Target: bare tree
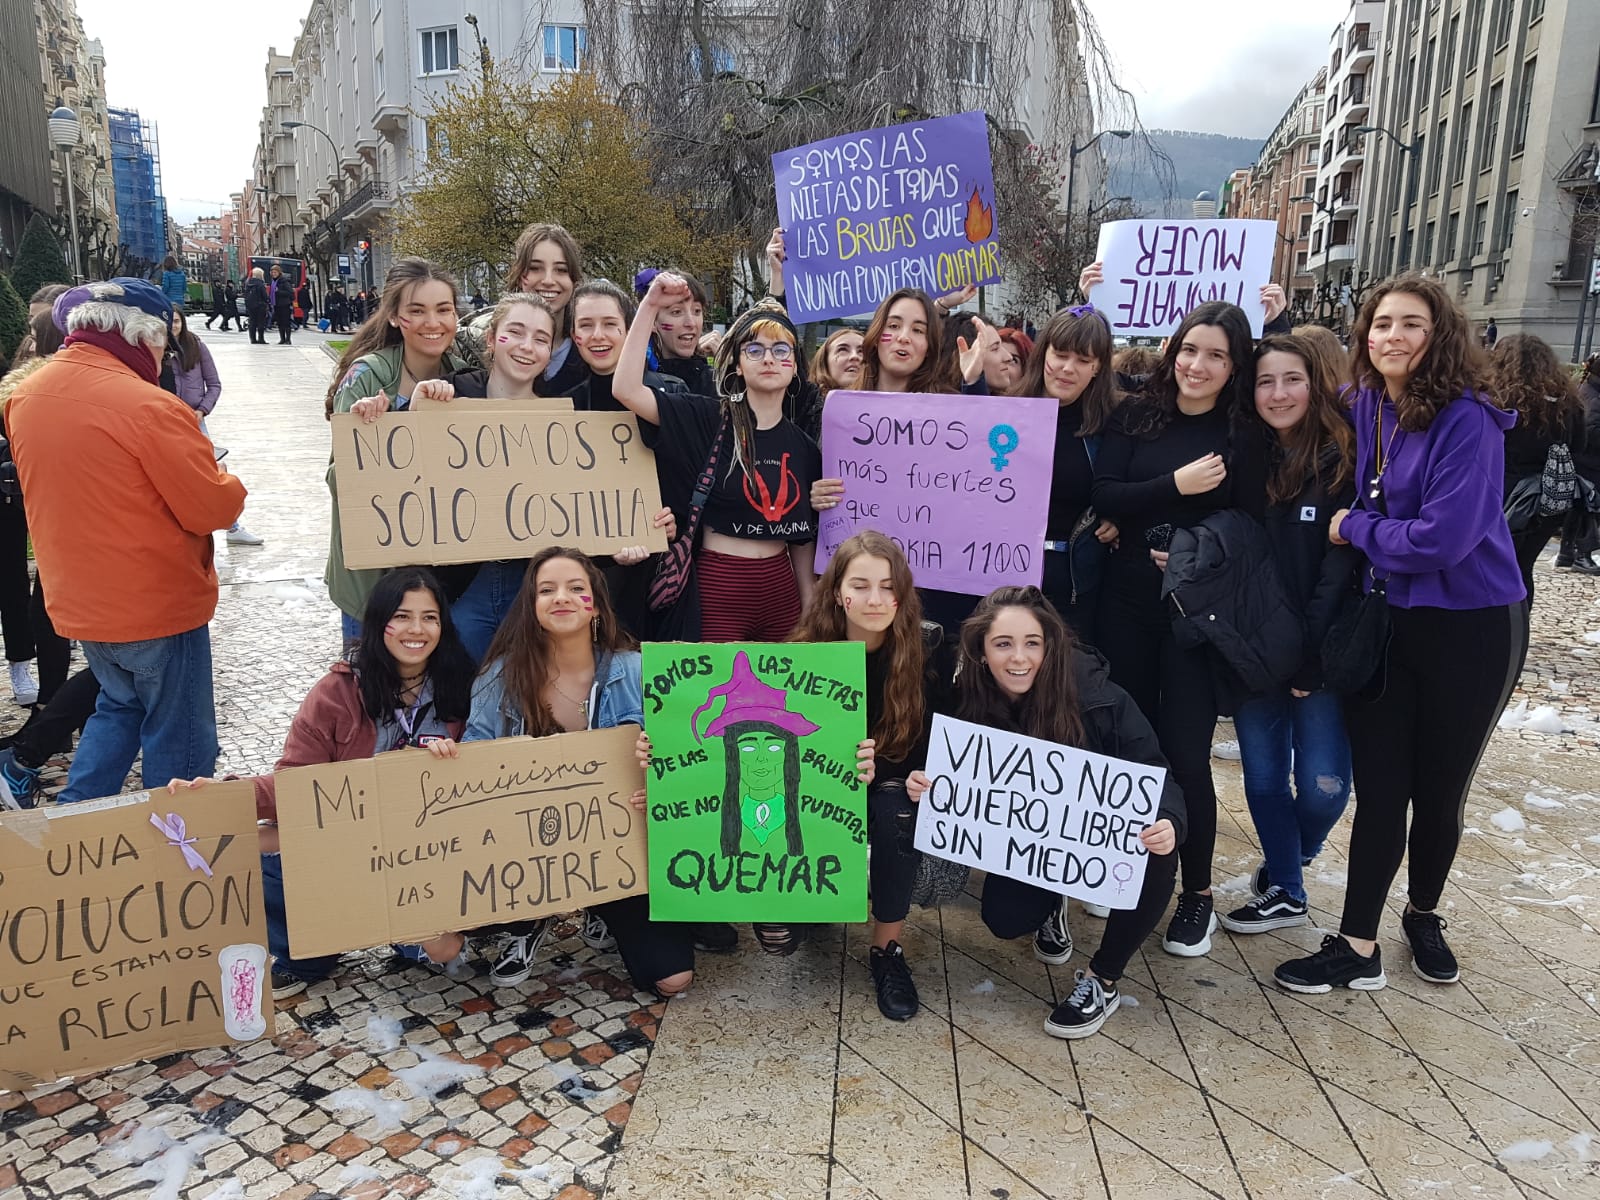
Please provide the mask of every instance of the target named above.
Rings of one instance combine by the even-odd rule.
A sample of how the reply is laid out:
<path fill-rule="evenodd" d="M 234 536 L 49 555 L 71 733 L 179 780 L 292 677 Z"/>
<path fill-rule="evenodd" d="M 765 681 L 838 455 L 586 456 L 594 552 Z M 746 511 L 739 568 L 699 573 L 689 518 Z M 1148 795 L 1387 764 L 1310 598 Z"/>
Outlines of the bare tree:
<path fill-rule="evenodd" d="M 688 200 L 689 217 L 701 235 L 735 236 L 746 246 L 744 280 L 753 291 L 762 279 L 760 249 L 778 216 L 772 183 L 771 155 L 807 142 L 873 127 L 982 108 L 989 116 L 1003 263 L 1029 301 L 1063 301 L 1062 277 L 1077 275 L 1059 262 L 1039 263 L 1038 243 L 1061 237 L 1064 173 L 1042 169 L 1048 150 L 1070 163 L 1070 148 L 1104 125 L 1135 130 L 1157 176 L 1172 180 L 1171 163 L 1143 136 L 1133 98 L 1117 83 L 1111 57 L 1083 0 L 993 0 L 983 5 L 950 0 L 585 0 L 593 68 L 645 127 L 658 187 Z M 1077 203 L 1087 205 L 1104 186 L 1099 150 L 1078 160 Z"/>

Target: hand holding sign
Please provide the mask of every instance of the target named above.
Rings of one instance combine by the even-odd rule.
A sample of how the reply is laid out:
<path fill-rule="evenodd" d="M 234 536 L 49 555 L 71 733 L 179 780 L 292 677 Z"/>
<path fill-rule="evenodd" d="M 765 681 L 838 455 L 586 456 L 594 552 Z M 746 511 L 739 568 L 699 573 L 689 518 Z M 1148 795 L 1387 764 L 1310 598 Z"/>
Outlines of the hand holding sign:
<path fill-rule="evenodd" d="M 386 392 L 380 389 L 376 396 L 364 398 L 353 403 L 350 412 L 364 423 L 371 424 L 390 409 L 390 399 Z"/>
<path fill-rule="evenodd" d="M 1250 320 L 1252 335 L 1260 338 L 1267 315 L 1264 287 L 1270 281 L 1277 226 L 1271 221 L 1227 220 L 1152 220 L 1111 221 L 1101 226 L 1097 259 L 1102 268 L 1099 279 L 1092 281 L 1092 302 L 1108 319 L 1115 333 L 1149 336 L 1171 335 L 1192 309 L 1207 301 L 1224 301 L 1242 308 Z M 1089 277 L 1093 268 L 1085 271 L 1080 283 Z"/>

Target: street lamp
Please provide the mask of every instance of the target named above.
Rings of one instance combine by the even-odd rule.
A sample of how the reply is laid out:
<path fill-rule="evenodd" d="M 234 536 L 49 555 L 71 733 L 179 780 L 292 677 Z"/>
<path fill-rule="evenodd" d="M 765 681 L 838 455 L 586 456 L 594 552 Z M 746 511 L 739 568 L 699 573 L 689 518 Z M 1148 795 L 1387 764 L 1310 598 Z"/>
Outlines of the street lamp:
<path fill-rule="evenodd" d="M 81 279 L 82 258 L 75 209 L 75 191 L 71 167 L 70 148 L 80 143 L 81 131 L 79 119 L 72 108 L 63 106 L 55 109 L 48 119 L 49 134 L 52 142 L 61 152 L 63 170 L 66 180 L 69 205 L 69 223 L 71 234 L 73 258 L 72 272 L 74 283 Z"/>
<path fill-rule="evenodd" d="M 333 152 L 334 178 L 336 193 L 342 207 L 344 200 L 342 178 L 340 171 L 340 156 L 338 146 L 327 131 L 311 123 L 294 120 L 284 120 L 281 124 L 284 129 L 293 131 L 303 127 L 321 135 L 328 143 Z M 342 253 L 342 225 L 330 225 L 336 237 L 335 258 Z"/>
<path fill-rule="evenodd" d="M 1069 146 L 1069 166 L 1065 202 L 1066 216 L 1063 234 L 1063 240 L 1069 255 L 1071 254 L 1071 234 L 1073 194 L 1076 174 L 1075 163 L 1077 157 L 1092 148 L 1105 136 L 1112 136 L 1121 140 L 1126 140 L 1132 136 L 1133 131 L 1125 129 L 1112 129 L 1099 131 L 1085 143 L 1081 145 L 1074 143 Z"/>
<path fill-rule="evenodd" d="M 1324 201 L 1319 200 L 1310 193 L 1289 198 L 1291 202 L 1303 202 L 1311 204 L 1331 220 L 1336 219 L 1336 211 Z"/>
<path fill-rule="evenodd" d="M 1405 263 L 1409 267 L 1411 260 L 1411 242 L 1413 231 L 1409 226 L 1417 177 L 1420 173 L 1420 165 L 1416 160 L 1421 150 L 1421 136 L 1411 142 L 1404 141 L 1386 127 L 1371 125 L 1358 125 L 1354 131 L 1363 134 L 1380 133 L 1392 140 L 1402 153 L 1412 157 L 1413 161 L 1407 164 L 1406 181 L 1404 192 L 1405 199 L 1400 213 Z"/>
<path fill-rule="evenodd" d="M 1133 204 L 1133 196 L 1118 196 L 1110 198 L 1102 204 L 1090 206 L 1086 213 L 1086 220 L 1091 220 L 1097 213 L 1119 204 Z"/>

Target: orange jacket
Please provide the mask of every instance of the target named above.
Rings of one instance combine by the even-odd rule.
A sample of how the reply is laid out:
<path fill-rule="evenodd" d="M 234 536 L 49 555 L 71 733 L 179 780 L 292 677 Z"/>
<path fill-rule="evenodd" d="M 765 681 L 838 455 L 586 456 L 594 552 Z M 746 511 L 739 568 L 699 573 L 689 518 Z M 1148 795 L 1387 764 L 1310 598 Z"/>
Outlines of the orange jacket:
<path fill-rule="evenodd" d="M 215 612 L 219 583 L 213 564 L 212 531 L 228 528 L 242 512 L 246 491 L 241 481 L 221 470 L 195 412 L 175 396 L 144 381 L 105 350 L 82 343 L 66 346 L 15 390 L 5 414 L 50 618 L 61 635 L 86 641 L 127 642 L 174 635 L 206 625 Z"/>

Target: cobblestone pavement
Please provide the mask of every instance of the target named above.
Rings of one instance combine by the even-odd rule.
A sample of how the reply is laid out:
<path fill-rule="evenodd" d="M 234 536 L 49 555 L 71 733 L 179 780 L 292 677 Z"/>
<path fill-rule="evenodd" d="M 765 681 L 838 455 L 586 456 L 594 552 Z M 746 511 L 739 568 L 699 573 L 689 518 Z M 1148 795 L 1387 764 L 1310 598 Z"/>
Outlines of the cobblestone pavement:
<path fill-rule="evenodd" d="M 1318 942 L 1311 927 L 1248 938 L 1219 933 L 1208 959 L 1174 960 L 1152 942 L 1129 969 L 1122 1007 L 1099 1036 L 1070 1045 L 1045 1038 L 1039 1024 L 1081 963 L 1050 969 L 984 932 L 972 897 L 913 916 L 906 942 L 925 1010 L 905 1025 L 882 1021 L 872 1001 L 864 927 L 821 932 L 789 960 L 747 953 L 703 962 L 693 990 L 668 1008 L 630 990 L 616 957 L 589 950 L 563 925 L 534 978 L 521 988 L 493 990 L 484 971 L 460 983 L 376 953 L 348 956 L 341 975 L 278 1007 L 278 1043 L 178 1055 L 0 1101 L 0 1197 L 276 1198 L 703 1197 L 845 1198 L 1020 1197 L 1600 1197 L 1600 944 L 1590 918 L 1600 899 L 1600 582 L 1543 568 L 1528 671 L 1481 768 L 1445 909 L 1464 968 L 1462 984 L 1442 989 L 1413 977 L 1394 933 L 1401 891 L 1382 930 L 1391 986 L 1380 993 L 1298 998 L 1267 983 L 1272 964 Z M 293 710 L 338 650 L 338 624 L 320 582 L 327 518 L 321 397 L 331 364 L 313 336 L 286 350 L 208 334 L 226 389 L 211 428 L 252 492 L 245 519 L 267 545 L 218 549 L 224 583 L 214 633 L 223 770 L 258 771 L 272 765 Z M 1235 763 L 1219 756 L 1219 906 L 1238 900 L 1257 855 Z M 1335 926 L 1346 879 L 1347 820 L 1308 877 L 1317 925 Z M 1073 907 L 1074 932 L 1091 947 L 1099 927 Z"/>

